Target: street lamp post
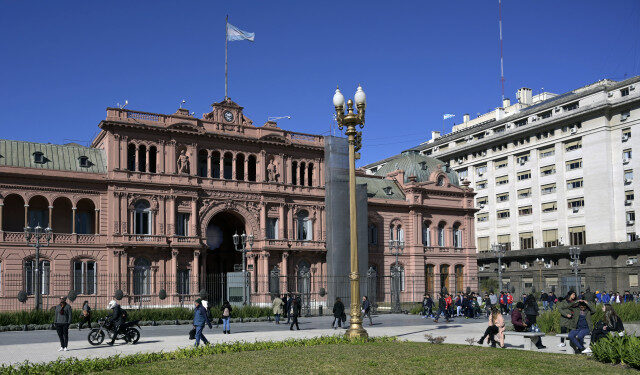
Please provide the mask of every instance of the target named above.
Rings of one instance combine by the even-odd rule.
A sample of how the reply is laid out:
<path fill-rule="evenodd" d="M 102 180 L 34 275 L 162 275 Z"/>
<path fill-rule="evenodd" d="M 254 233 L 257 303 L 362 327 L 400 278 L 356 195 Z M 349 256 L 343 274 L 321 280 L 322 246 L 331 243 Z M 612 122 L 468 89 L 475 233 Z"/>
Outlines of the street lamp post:
<path fill-rule="evenodd" d="M 242 301 L 243 305 L 247 305 L 247 285 L 248 283 L 246 271 L 246 253 L 252 251 L 254 240 L 254 235 L 247 235 L 244 233 L 239 236 L 236 232 L 233 236 L 233 240 L 236 251 L 242 252 L 242 268 L 243 290 L 243 296 Z M 250 246 L 247 248 L 247 244 Z"/>
<path fill-rule="evenodd" d="M 492 247 L 492 251 L 494 255 L 498 258 L 498 270 L 499 292 L 503 291 L 502 269 L 502 265 L 501 260 L 504 255 L 505 255 L 506 251 L 506 246 L 502 244 L 493 244 Z"/>
<path fill-rule="evenodd" d="M 540 288 L 539 290 L 541 293 L 544 288 L 543 287 L 542 270 L 544 266 L 544 258 L 536 258 L 535 262 L 536 262 L 539 268 L 539 284 Z"/>
<path fill-rule="evenodd" d="M 389 239 L 389 245 L 391 252 L 391 254 L 395 256 L 395 263 L 392 269 L 392 277 L 394 281 L 393 288 L 394 286 L 394 302 L 393 307 L 391 311 L 393 313 L 401 313 L 400 294 L 401 289 L 400 286 L 400 267 L 398 261 L 399 255 L 403 252 L 404 246 L 404 240 L 395 239 L 397 240 Z"/>
<path fill-rule="evenodd" d="M 35 309 L 39 310 L 41 306 L 41 281 L 42 283 L 40 264 L 40 247 L 49 245 L 52 238 L 52 229 L 49 227 L 43 229 L 39 224 L 34 229 L 28 226 L 24 228 L 25 239 L 28 245 L 35 247 Z M 42 240 L 46 241 L 46 244 L 40 242 Z M 34 242 L 30 243 L 33 238 Z"/>
<path fill-rule="evenodd" d="M 358 87 L 354 97 L 357 110 L 354 114 L 354 102 L 350 98 L 346 104 L 346 114 L 345 111 L 345 99 L 339 89 L 336 89 L 333 99 L 333 103 L 336 111 L 336 121 L 341 131 L 346 126 L 345 134 L 348 136 L 349 152 L 349 178 L 350 220 L 350 281 L 351 299 L 350 326 L 345 335 L 350 338 L 360 338 L 369 337 L 366 331 L 362 326 L 362 318 L 359 304 L 360 292 L 358 262 L 358 248 L 356 210 L 356 203 L 355 164 L 356 152 L 361 148 L 361 132 L 356 131 L 356 126 L 364 127 L 365 119 L 366 96 L 360 85 Z"/>
<path fill-rule="evenodd" d="M 569 254 L 572 261 L 571 265 L 572 265 L 575 280 L 576 284 L 576 295 L 578 296 L 580 295 L 581 283 L 578 276 L 581 248 L 577 246 L 570 246 L 569 249 Z"/>

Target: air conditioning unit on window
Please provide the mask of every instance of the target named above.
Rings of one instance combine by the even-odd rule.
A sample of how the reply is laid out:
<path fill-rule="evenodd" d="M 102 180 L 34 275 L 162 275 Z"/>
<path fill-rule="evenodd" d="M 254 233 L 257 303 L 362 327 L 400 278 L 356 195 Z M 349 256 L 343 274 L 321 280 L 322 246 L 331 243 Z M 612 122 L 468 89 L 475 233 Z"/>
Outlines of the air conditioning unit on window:
<path fill-rule="evenodd" d="M 638 259 L 637 258 L 630 258 L 626 261 L 626 265 L 630 265 L 629 266 L 636 264 L 638 261 Z"/>
<path fill-rule="evenodd" d="M 546 263 L 545 262 L 544 267 L 548 269 L 552 268 L 552 264 L 550 263 Z"/>
<path fill-rule="evenodd" d="M 623 160 L 623 164 L 627 164 L 631 161 L 629 159 L 625 158 Z"/>
<path fill-rule="evenodd" d="M 628 141 L 629 137 L 629 135 L 627 134 L 623 134 L 622 137 L 622 142 L 624 142 Z"/>
<path fill-rule="evenodd" d="M 633 201 L 629 200 L 625 200 L 625 202 L 624 202 L 626 206 L 627 206 L 631 205 Z"/>
<path fill-rule="evenodd" d="M 481 266 L 479 268 L 478 266 L 478 271 L 480 271 L 481 272 L 485 270 L 485 267 Z"/>
<path fill-rule="evenodd" d="M 523 269 L 527 269 L 528 267 L 528 265 L 526 264 L 522 264 L 521 267 Z"/>
<path fill-rule="evenodd" d="M 579 208 L 577 207 L 573 207 L 572 210 L 573 213 L 577 213 L 579 212 Z"/>
<path fill-rule="evenodd" d="M 522 166 L 524 166 L 526 163 L 526 161 L 524 160 L 522 160 L 518 163 Z"/>
<path fill-rule="evenodd" d="M 572 127 L 570 131 L 570 134 L 575 134 L 577 133 L 577 129 L 576 127 Z"/>
<path fill-rule="evenodd" d="M 560 107 L 556 107 L 554 108 L 555 112 L 560 112 L 561 108 Z"/>
<path fill-rule="evenodd" d="M 482 151 L 481 154 L 482 156 L 486 156 L 487 155 L 487 151 L 485 150 L 486 151 Z"/>
<path fill-rule="evenodd" d="M 630 184 L 632 181 L 632 179 L 625 178 L 624 181 L 625 184 Z"/>
<path fill-rule="evenodd" d="M 482 177 L 484 173 L 482 172 L 478 172 L 478 176 L 481 177 Z"/>
<path fill-rule="evenodd" d="M 608 92 L 608 97 L 611 97 L 615 94 L 613 92 Z"/>
<path fill-rule="evenodd" d="M 635 223 L 635 221 L 633 220 L 627 220 L 626 223 L 628 226 L 634 225 Z"/>

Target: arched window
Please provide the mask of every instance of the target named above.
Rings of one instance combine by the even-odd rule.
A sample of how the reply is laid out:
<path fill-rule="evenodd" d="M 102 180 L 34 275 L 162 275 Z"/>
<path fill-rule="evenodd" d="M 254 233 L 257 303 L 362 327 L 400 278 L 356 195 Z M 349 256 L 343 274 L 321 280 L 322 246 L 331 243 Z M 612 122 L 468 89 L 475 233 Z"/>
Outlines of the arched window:
<path fill-rule="evenodd" d="M 297 183 L 298 165 L 296 161 L 293 161 L 292 164 L 291 170 L 292 179 L 291 183 L 292 185 L 296 185 Z"/>
<path fill-rule="evenodd" d="M 233 157 L 231 153 L 228 152 L 224 154 L 223 167 L 223 178 L 229 180 L 233 178 L 232 173 L 232 171 Z"/>
<path fill-rule="evenodd" d="M 453 227 L 453 244 L 454 248 L 458 248 L 462 247 L 462 232 L 460 228 L 461 224 L 459 223 L 455 223 Z"/>
<path fill-rule="evenodd" d="M 307 181 L 308 179 L 308 186 L 313 186 L 313 171 L 314 167 L 313 163 L 309 163 L 308 168 L 307 166 L 308 171 L 307 176 L 308 176 Z"/>
<path fill-rule="evenodd" d="M 438 246 L 442 246 L 441 247 L 445 246 L 445 227 L 446 223 L 444 222 L 440 222 L 438 226 Z"/>
<path fill-rule="evenodd" d="M 52 230 L 56 233 L 72 233 L 73 218 L 72 203 L 67 197 L 59 197 L 54 200 L 53 205 L 52 219 L 53 223 Z"/>
<path fill-rule="evenodd" d="M 212 172 L 211 170 L 212 176 L 210 177 L 215 178 L 220 178 L 220 152 L 216 151 L 214 151 L 211 156 L 212 160 L 211 162 L 212 166 Z"/>
<path fill-rule="evenodd" d="M 455 278 L 456 292 L 463 292 L 463 288 L 464 282 L 463 284 L 464 278 L 464 266 L 462 265 L 456 265 L 454 270 L 455 274 Z"/>
<path fill-rule="evenodd" d="M 201 177 L 208 177 L 208 155 L 207 150 L 201 150 L 198 152 L 197 169 L 197 175 Z"/>
<path fill-rule="evenodd" d="M 134 218 L 134 234 L 148 235 L 152 234 L 151 229 L 152 227 L 151 222 L 152 218 L 152 214 L 149 202 L 145 200 L 141 200 L 136 203 L 135 207 Z"/>
<path fill-rule="evenodd" d="M 144 145 L 140 145 L 138 149 L 138 170 L 141 172 L 146 172 L 146 161 L 147 163 L 146 146 Z"/>
<path fill-rule="evenodd" d="M 248 171 L 247 170 L 248 177 L 248 181 L 256 181 L 257 160 L 255 155 L 250 155 L 248 158 L 248 167 L 247 165 Z"/>
<path fill-rule="evenodd" d="M 300 169 L 299 171 L 300 175 L 299 184 L 302 186 L 306 185 L 305 184 L 305 172 L 306 164 L 303 162 L 301 162 L 300 165 Z"/>
<path fill-rule="evenodd" d="M 297 240 L 313 240 L 313 233 L 312 222 L 309 217 L 309 213 L 305 210 L 299 211 L 297 217 L 298 233 Z"/>
<path fill-rule="evenodd" d="M 156 169 L 157 163 L 157 149 L 154 145 L 149 148 L 149 159 L 148 163 L 149 167 L 149 172 L 154 173 L 158 172 L 157 171 L 157 167 Z"/>
<path fill-rule="evenodd" d="M 440 288 L 441 292 L 445 290 L 445 287 L 448 291 L 449 285 L 449 265 L 444 264 L 440 266 Z"/>
<path fill-rule="evenodd" d="M 245 158 L 244 154 L 240 153 L 236 155 L 236 174 L 235 179 L 239 181 L 244 181 L 244 164 Z"/>
<path fill-rule="evenodd" d="M 431 246 L 430 229 L 430 224 L 432 224 L 428 221 L 424 221 L 422 224 L 422 240 L 423 246 Z"/>
<path fill-rule="evenodd" d="M 2 231 L 21 232 L 24 228 L 24 208 L 25 202 L 21 195 L 14 194 L 9 194 L 4 199 L 4 205 L 2 215 Z"/>
<path fill-rule="evenodd" d="M 130 171 L 135 171 L 136 169 L 136 160 L 135 162 L 136 154 L 136 148 L 135 144 L 131 143 L 130 143 L 127 148 L 127 169 Z"/>
<path fill-rule="evenodd" d="M 150 263 L 147 259 L 143 258 L 138 258 L 134 261 L 133 278 L 133 295 L 146 295 L 150 294 Z"/>
<path fill-rule="evenodd" d="M 90 199 L 84 198 L 77 203 L 76 218 L 76 234 L 91 234 L 95 233 L 95 205 Z"/>
<path fill-rule="evenodd" d="M 96 263 L 92 260 L 76 260 L 73 265 L 73 279 L 74 285 L 73 287 L 76 293 L 80 295 L 92 295 L 96 293 L 96 286 L 97 282 L 96 277 Z"/>
<path fill-rule="evenodd" d="M 373 223 L 370 223 L 368 227 L 368 243 L 371 245 L 376 245 L 378 242 L 378 234 L 377 225 Z"/>
<path fill-rule="evenodd" d="M 39 225 L 43 228 L 49 227 L 49 213 L 48 208 L 49 204 L 46 198 L 42 196 L 34 196 L 29 200 L 28 213 L 28 225 L 33 228 Z"/>
<path fill-rule="evenodd" d="M 36 283 L 40 281 L 40 288 L 41 294 L 45 295 L 49 295 L 50 275 L 50 262 L 47 260 L 40 260 L 40 277 L 39 281 L 38 281 L 36 271 L 36 263 L 34 259 L 30 259 L 25 261 L 24 265 L 25 277 L 25 290 L 29 296 L 35 294 L 36 288 Z"/>
<path fill-rule="evenodd" d="M 444 186 L 445 181 L 445 177 L 441 175 L 437 179 L 437 186 Z"/>
<path fill-rule="evenodd" d="M 435 266 L 431 264 L 426 264 L 425 269 L 426 287 L 425 290 L 426 294 L 430 294 L 431 296 L 435 292 L 434 288 L 435 272 Z"/>
<path fill-rule="evenodd" d="M 306 299 L 306 295 L 310 292 L 311 283 L 310 276 L 310 264 L 307 260 L 302 260 L 298 263 L 297 278 L 297 291 L 303 296 L 301 297 Z"/>

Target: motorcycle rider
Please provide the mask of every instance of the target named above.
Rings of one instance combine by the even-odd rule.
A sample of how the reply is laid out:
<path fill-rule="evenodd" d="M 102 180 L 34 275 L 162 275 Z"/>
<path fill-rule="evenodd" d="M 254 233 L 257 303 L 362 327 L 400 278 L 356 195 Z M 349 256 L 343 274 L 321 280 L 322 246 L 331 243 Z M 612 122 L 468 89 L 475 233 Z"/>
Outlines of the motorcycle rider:
<path fill-rule="evenodd" d="M 108 318 L 107 322 L 111 324 L 113 335 L 111 341 L 106 344 L 113 345 L 120 331 L 121 326 L 125 323 L 125 319 L 124 315 L 123 310 L 119 304 L 115 300 L 111 300 L 108 305 L 108 308 L 113 310 L 112 314 Z"/>

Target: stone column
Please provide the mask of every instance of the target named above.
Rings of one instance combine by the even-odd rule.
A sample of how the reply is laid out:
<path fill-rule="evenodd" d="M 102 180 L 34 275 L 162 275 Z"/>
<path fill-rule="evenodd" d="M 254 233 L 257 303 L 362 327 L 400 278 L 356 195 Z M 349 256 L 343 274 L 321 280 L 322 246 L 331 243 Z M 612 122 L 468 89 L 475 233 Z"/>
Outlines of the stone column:
<path fill-rule="evenodd" d="M 289 205 L 288 207 L 287 218 L 287 230 L 288 234 L 287 238 L 291 240 L 296 240 L 295 235 L 294 220 L 293 218 L 294 214 L 293 209 L 294 211 L 293 206 Z"/>
<path fill-rule="evenodd" d="M 53 210 L 53 206 L 48 206 L 48 210 L 49 220 L 48 227 L 53 228 L 53 218 L 52 214 Z"/>
<path fill-rule="evenodd" d="M 197 175 L 197 165 L 198 161 L 197 148 L 195 144 L 193 144 L 188 146 L 187 151 L 189 155 L 189 157 L 190 175 L 193 176 Z"/>
<path fill-rule="evenodd" d="M 283 177 L 286 176 L 286 179 L 285 183 L 290 184 L 292 183 L 292 176 L 291 159 L 292 158 L 283 156 L 283 166 L 284 170 L 282 174 L 283 174 Z"/>
<path fill-rule="evenodd" d="M 193 198 L 192 201 L 191 214 L 190 223 L 189 223 L 191 228 L 190 233 L 191 236 L 197 236 L 197 224 L 198 220 L 197 215 L 197 198 Z"/>
<path fill-rule="evenodd" d="M 146 151 L 144 156 L 145 158 L 145 170 L 146 172 L 150 172 L 150 146 L 146 148 Z"/>
<path fill-rule="evenodd" d="M 3 230 L 3 208 L 4 204 L 2 203 L 0 203 L 0 232 L 4 231 Z"/>
<path fill-rule="evenodd" d="M 99 226 L 100 220 L 100 209 L 98 209 L 96 208 L 94 212 L 94 223 L 95 227 L 94 230 L 94 234 L 99 234 L 100 230 L 100 224 Z"/>
<path fill-rule="evenodd" d="M 140 152 L 139 145 L 136 145 L 135 148 L 135 164 L 134 171 L 140 171 L 139 164 L 139 154 Z"/>
<path fill-rule="evenodd" d="M 27 227 L 28 225 L 28 209 L 29 205 L 27 204 L 25 204 L 24 207 L 24 227 Z"/>
<path fill-rule="evenodd" d="M 176 218 L 175 203 L 176 196 L 174 195 L 170 195 L 172 196 L 169 196 L 167 217 L 168 221 L 167 236 L 171 236 L 175 235 L 175 222 Z"/>
<path fill-rule="evenodd" d="M 278 239 L 284 239 L 286 238 L 285 233 L 285 206 L 284 204 L 280 204 L 279 208 Z"/>
<path fill-rule="evenodd" d="M 269 302 L 268 294 L 269 292 L 268 286 L 269 284 L 269 273 L 268 266 L 269 252 L 264 252 L 259 255 L 259 264 L 261 279 L 258 279 L 258 293 L 264 296 L 264 302 Z"/>
<path fill-rule="evenodd" d="M 170 277 L 171 279 L 170 284 L 171 286 L 169 290 L 171 295 L 173 296 L 174 303 L 178 301 L 175 300 L 175 296 L 177 293 L 177 288 L 178 266 L 178 257 L 179 253 L 178 249 L 172 248 L 171 253 L 172 258 L 171 263 Z"/>
<path fill-rule="evenodd" d="M 221 150 L 220 152 L 219 167 L 219 177 L 220 179 L 224 179 L 224 151 Z"/>
<path fill-rule="evenodd" d="M 164 158 L 166 158 L 166 162 L 169 164 L 168 167 L 165 165 L 165 169 L 166 173 L 172 174 L 176 174 L 177 172 L 176 153 L 176 143 L 174 140 L 170 141 L 168 146 L 166 150 L 167 154 L 168 155 L 164 155 Z"/>
<path fill-rule="evenodd" d="M 157 163 L 158 161 L 160 165 L 159 168 L 159 172 L 162 173 L 166 173 L 166 159 L 165 161 L 166 153 L 166 144 L 164 140 L 160 140 L 160 146 L 158 152 L 157 159 Z"/>
<path fill-rule="evenodd" d="M 120 138 L 121 138 L 119 134 L 114 134 L 114 145 L 112 146 L 112 150 L 115 155 L 115 161 L 114 163 L 115 169 L 122 169 L 121 164 L 121 145 Z"/>
<path fill-rule="evenodd" d="M 128 138 L 126 137 L 120 137 L 120 147 L 118 151 L 120 155 L 120 169 L 123 170 L 127 169 L 128 157 Z"/>
<path fill-rule="evenodd" d="M 265 202 L 261 202 L 260 207 L 260 234 L 261 238 L 266 238 L 266 231 L 267 211 L 266 204 Z"/>
<path fill-rule="evenodd" d="M 76 223 L 77 207 L 72 207 L 72 234 L 76 234 Z"/>
<path fill-rule="evenodd" d="M 200 262 L 199 264 L 200 251 L 199 249 L 195 249 L 193 255 L 193 263 L 192 268 L 193 274 L 192 279 L 193 285 L 191 294 L 198 294 L 200 286 L 199 287 L 200 273 Z"/>
<path fill-rule="evenodd" d="M 284 293 L 288 292 L 288 261 L 289 253 L 290 252 L 286 251 L 282 253 L 282 257 L 280 269 L 281 269 L 283 283 L 281 292 Z"/>
<path fill-rule="evenodd" d="M 266 165 L 267 165 L 266 160 L 266 154 L 265 150 L 261 150 L 261 151 L 258 156 L 256 162 L 256 181 L 261 182 L 265 181 Z"/>
<path fill-rule="evenodd" d="M 132 231 L 129 230 L 130 217 L 127 202 L 126 196 L 122 193 L 121 192 L 120 197 L 121 197 L 120 202 L 121 207 L 120 208 L 121 216 L 124 216 L 124 221 L 121 222 L 122 229 L 122 233 L 127 234 L 128 234 Z"/>
<path fill-rule="evenodd" d="M 212 154 L 211 150 L 207 150 L 207 177 L 211 178 L 213 177 L 212 172 Z"/>
<path fill-rule="evenodd" d="M 233 154 L 232 161 L 232 167 L 231 180 L 236 180 L 236 154 Z"/>
<path fill-rule="evenodd" d="M 245 154 L 244 165 L 244 181 L 248 181 L 248 164 L 249 154 L 247 154 L 246 156 Z"/>

